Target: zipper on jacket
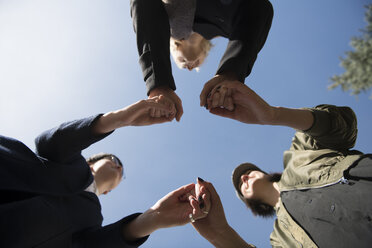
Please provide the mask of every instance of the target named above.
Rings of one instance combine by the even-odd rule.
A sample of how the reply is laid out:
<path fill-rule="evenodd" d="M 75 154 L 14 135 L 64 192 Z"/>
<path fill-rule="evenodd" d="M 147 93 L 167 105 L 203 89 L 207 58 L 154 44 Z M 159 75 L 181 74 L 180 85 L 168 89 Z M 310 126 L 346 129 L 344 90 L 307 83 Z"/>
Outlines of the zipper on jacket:
<path fill-rule="evenodd" d="M 326 187 L 334 185 L 339 183 L 342 184 L 350 184 L 349 180 L 345 178 L 344 177 L 343 175 L 340 179 L 334 182 L 330 183 L 320 186 L 312 186 L 299 188 L 291 189 L 287 189 L 279 191 L 281 192 L 286 192 L 296 190 L 300 190 L 313 189 L 317 189 Z"/>
<path fill-rule="evenodd" d="M 349 179 L 347 179 L 343 177 L 341 178 L 339 183 L 341 184 L 345 184 L 349 185 L 350 184 L 348 180 Z"/>

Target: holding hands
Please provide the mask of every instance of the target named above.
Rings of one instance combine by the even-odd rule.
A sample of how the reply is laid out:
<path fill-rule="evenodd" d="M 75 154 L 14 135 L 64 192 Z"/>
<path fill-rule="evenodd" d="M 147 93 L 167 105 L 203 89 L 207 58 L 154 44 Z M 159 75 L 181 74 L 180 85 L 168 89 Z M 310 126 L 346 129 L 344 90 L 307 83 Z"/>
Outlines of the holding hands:
<path fill-rule="evenodd" d="M 145 100 L 141 100 L 124 108 L 115 111 L 111 111 L 103 115 L 94 123 L 93 130 L 96 134 L 102 134 L 110 132 L 118 128 L 126 126 L 143 126 L 157 124 L 171 121 L 174 117 L 173 114 L 174 112 L 173 107 L 166 97 L 161 95 L 149 98 Z"/>
<path fill-rule="evenodd" d="M 206 101 L 207 109 L 213 114 L 237 120 L 249 124 L 272 124 L 275 118 L 275 108 L 271 106 L 246 85 L 238 81 L 233 81 L 227 80 L 216 85 L 211 91 Z"/>
<path fill-rule="evenodd" d="M 314 119 L 312 113 L 305 109 L 293 109 L 281 107 L 274 107 L 270 105 L 246 85 L 236 80 L 226 80 L 214 86 L 206 100 L 206 108 L 213 114 L 233 119 L 248 124 L 275 125 L 287 126 L 299 130 L 307 130 L 312 126 Z"/>
<path fill-rule="evenodd" d="M 198 198 L 202 200 L 196 200 L 195 190 L 197 186 L 193 183 L 181 187 L 169 193 L 159 200 L 148 210 L 123 227 L 123 235 L 126 240 L 134 241 L 135 240 L 146 236 L 159 229 L 183 225 L 206 217 L 208 213 L 208 209 L 210 208 L 210 204 L 208 196 L 204 192 L 205 190 L 200 191 Z"/>
<path fill-rule="evenodd" d="M 181 100 L 175 92 L 171 89 L 167 87 L 159 87 L 152 90 L 151 91 L 149 95 L 149 99 L 153 98 L 154 97 L 163 97 L 164 102 L 170 107 L 169 117 L 170 122 L 171 121 L 172 121 L 175 117 L 177 121 L 180 121 L 181 117 L 182 117 L 183 113 L 182 101 Z"/>

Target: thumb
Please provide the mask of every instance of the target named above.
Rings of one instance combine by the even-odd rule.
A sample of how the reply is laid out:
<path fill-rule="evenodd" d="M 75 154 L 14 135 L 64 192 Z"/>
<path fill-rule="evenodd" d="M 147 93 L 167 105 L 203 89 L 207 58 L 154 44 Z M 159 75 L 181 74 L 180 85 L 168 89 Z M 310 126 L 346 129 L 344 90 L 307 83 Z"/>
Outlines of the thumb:
<path fill-rule="evenodd" d="M 224 108 L 220 108 L 218 107 L 216 108 L 211 108 L 209 112 L 215 115 L 217 115 L 223 117 L 234 119 L 235 119 L 234 116 L 234 111 L 231 111 Z"/>

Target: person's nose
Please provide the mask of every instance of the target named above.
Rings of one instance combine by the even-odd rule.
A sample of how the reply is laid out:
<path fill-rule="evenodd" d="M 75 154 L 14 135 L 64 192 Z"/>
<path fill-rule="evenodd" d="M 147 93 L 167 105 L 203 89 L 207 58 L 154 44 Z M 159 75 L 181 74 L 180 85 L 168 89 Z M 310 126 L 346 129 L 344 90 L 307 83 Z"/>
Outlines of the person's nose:
<path fill-rule="evenodd" d="M 188 64 L 187 69 L 190 71 L 192 71 L 194 67 L 193 66 L 189 66 Z"/>

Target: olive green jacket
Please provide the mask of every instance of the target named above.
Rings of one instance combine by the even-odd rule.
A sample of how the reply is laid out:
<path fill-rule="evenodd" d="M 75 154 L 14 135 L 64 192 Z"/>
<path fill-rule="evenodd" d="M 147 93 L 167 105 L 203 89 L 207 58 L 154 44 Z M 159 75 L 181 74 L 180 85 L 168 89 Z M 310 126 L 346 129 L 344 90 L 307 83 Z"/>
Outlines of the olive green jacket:
<path fill-rule="evenodd" d="M 284 152 L 284 170 L 281 179 L 278 183 L 281 192 L 286 191 L 313 188 L 318 188 L 337 183 L 343 180 L 344 172 L 346 170 L 360 159 L 362 155 L 359 151 L 349 150 L 354 146 L 357 135 L 357 121 L 354 113 L 349 107 L 338 107 L 331 105 L 320 105 L 309 110 L 313 113 L 314 119 L 314 123 L 309 130 L 296 132 L 289 150 Z M 273 247 L 301 247 L 308 248 L 317 246 L 306 233 L 291 217 L 280 200 L 279 205 L 276 209 L 277 218 L 274 224 L 274 230 L 270 236 L 270 242 Z"/>

